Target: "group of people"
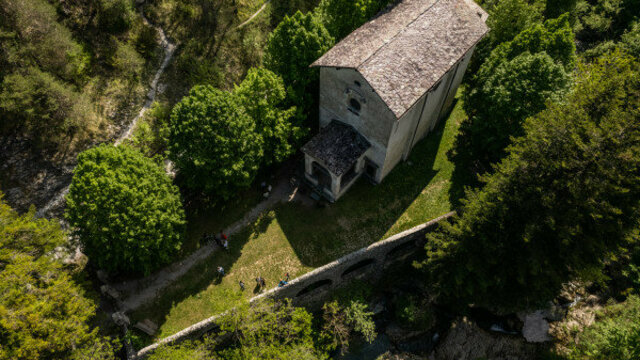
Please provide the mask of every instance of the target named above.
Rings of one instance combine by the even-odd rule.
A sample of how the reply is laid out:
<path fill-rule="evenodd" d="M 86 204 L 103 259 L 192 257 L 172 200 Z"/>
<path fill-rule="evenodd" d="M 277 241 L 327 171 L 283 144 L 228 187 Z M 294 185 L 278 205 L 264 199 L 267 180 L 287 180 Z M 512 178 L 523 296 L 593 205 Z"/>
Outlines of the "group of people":
<path fill-rule="evenodd" d="M 227 251 L 229 250 L 228 245 L 229 247 L 228 239 L 227 235 L 221 229 L 219 235 L 213 235 L 205 233 L 203 235 L 204 242 L 213 240 L 216 244 L 222 248 Z M 257 285 L 258 291 L 262 291 L 266 286 L 266 281 L 262 276 L 258 276 L 255 280 Z M 289 273 L 287 272 L 284 279 L 280 280 L 278 283 L 278 287 L 281 287 L 287 285 L 290 279 Z M 225 277 L 225 271 L 222 266 L 217 266 L 217 272 L 220 277 Z M 245 286 L 244 282 L 240 279 L 239 284 L 241 291 L 245 291 Z"/>
<path fill-rule="evenodd" d="M 221 247 L 225 250 L 229 251 L 229 245 L 228 238 L 221 229 L 219 235 L 213 235 L 205 233 L 203 234 L 203 238 L 204 242 L 208 242 L 212 240 L 220 247 Z"/>

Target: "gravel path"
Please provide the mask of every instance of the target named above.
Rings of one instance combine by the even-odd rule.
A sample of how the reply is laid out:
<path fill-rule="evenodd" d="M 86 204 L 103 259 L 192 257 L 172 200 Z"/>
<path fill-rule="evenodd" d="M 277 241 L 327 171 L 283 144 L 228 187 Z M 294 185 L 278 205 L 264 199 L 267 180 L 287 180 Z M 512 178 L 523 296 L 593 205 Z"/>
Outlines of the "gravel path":
<path fill-rule="evenodd" d="M 237 26 L 236 29 L 239 29 L 243 27 L 249 23 L 257 16 L 262 12 L 271 1 L 272 0 L 268 0 L 253 14 L 246 20 Z"/>
<path fill-rule="evenodd" d="M 110 285 L 126 297 L 120 301 L 121 311 L 128 311 L 133 310 L 154 299 L 160 291 L 170 285 L 184 275 L 197 264 L 209 256 L 215 251 L 220 251 L 219 247 L 213 244 L 209 244 L 202 247 L 194 252 L 186 258 L 167 267 L 147 277 L 137 280 L 131 281 L 127 281 L 117 284 Z M 230 225 L 224 232 L 231 237 L 247 226 L 256 221 L 262 213 L 272 208 L 279 203 L 292 201 L 297 199 L 298 187 L 293 187 L 290 183 L 289 176 L 281 176 L 274 188 L 269 197 L 261 202 L 244 215 L 242 219 Z"/>

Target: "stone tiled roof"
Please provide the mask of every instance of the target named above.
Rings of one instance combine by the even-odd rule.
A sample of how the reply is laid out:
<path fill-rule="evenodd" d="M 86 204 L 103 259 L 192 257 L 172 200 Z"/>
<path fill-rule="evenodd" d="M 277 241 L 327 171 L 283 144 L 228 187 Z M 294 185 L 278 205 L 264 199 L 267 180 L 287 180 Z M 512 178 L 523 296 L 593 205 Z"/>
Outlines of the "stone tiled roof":
<path fill-rule="evenodd" d="M 321 160 L 330 172 L 337 176 L 344 174 L 371 146 L 369 142 L 357 131 L 351 126 L 335 120 L 333 120 L 330 124 L 321 129 L 320 132 L 301 148 L 303 152 L 316 159 Z"/>
<path fill-rule="evenodd" d="M 471 0 L 403 0 L 354 31 L 312 64 L 312 66 L 323 66 L 353 68 L 359 71 L 392 111 L 399 118 L 487 33 L 488 29 L 485 23 L 487 14 Z"/>

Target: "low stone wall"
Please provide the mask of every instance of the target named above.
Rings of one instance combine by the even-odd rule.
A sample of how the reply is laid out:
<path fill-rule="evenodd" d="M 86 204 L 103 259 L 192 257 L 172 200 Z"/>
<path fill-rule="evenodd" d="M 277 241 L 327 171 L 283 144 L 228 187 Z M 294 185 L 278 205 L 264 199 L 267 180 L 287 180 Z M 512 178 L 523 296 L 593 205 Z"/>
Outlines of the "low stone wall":
<path fill-rule="evenodd" d="M 331 295 L 333 291 L 348 284 L 355 279 L 374 281 L 380 277 L 386 268 L 404 260 L 418 251 L 422 250 L 425 244 L 425 235 L 435 228 L 436 224 L 453 216 L 456 212 L 451 212 L 432 220 L 346 255 L 341 258 L 292 280 L 286 286 L 274 288 L 251 299 L 251 303 L 267 298 L 279 299 L 290 298 L 294 305 L 304 306 L 311 309 L 316 309 L 324 303 Z M 195 338 L 216 329 L 216 320 L 224 314 L 218 314 L 193 325 L 138 351 L 137 358 L 143 358 L 161 345 L 178 342 L 188 338 Z"/>

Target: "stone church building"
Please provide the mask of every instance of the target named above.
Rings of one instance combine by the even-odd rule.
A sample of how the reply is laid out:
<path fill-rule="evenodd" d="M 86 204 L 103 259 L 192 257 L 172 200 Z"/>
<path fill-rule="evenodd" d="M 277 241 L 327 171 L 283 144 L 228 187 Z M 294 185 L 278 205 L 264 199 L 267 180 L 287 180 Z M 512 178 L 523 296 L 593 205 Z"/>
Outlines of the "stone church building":
<path fill-rule="evenodd" d="M 476 45 L 489 30 L 485 24 L 488 15 L 472 0 L 403 0 L 384 11 L 346 37 L 311 65 L 320 70 L 320 132 L 301 148 L 305 155 L 305 177 L 325 198 L 335 202 L 362 174 L 378 184 L 402 160 L 406 160 L 415 144 L 427 136 L 448 113 Z"/>

